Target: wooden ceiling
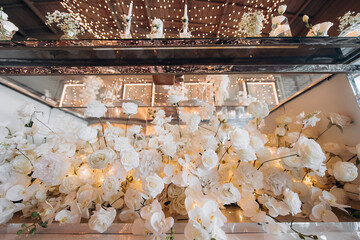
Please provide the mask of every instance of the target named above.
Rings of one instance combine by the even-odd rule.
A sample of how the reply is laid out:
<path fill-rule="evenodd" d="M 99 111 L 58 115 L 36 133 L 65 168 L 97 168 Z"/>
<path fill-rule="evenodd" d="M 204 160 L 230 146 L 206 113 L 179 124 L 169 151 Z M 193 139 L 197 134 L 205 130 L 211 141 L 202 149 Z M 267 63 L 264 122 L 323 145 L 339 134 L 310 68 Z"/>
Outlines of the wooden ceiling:
<path fill-rule="evenodd" d="M 177 37 L 182 26 L 181 19 L 183 15 L 184 3 L 188 4 L 189 27 L 192 32 L 193 37 L 232 37 L 237 36 L 237 27 L 243 13 L 252 10 L 262 10 L 267 17 L 276 10 L 279 4 L 285 4 L 289 5 L 284 16 L 288 17 L 293 36 L 306 36 L 307 30 L 302 22 L 302 16 L 306 14 L 310 17 L 310 23 L 314 24 L 330 20 L 334 25 L 329 32 L 329 36 L 338 36 L 338 22 L 337 18 L 344 15 L 348 11 L 360 12 L 360 0 L 258 0 L 133 0 L 134 6 L 133 10 L 132 33 L 135 38 L 145 38 L 150 31 L 151 20 L 156 17 L 163 20 L 166 37 Z M 42 39 L 57 39 L 63 34 L 59 28 L 45 25 L 45 17 L 47 13 L 57 10 L 66 12 L 70 9 L 74 12 L 81 14 L 82 19 L 89 23 L 88 25 L 92 30 L 102 34 L 103 38 L 120 38 L 120 34 L 124 29 L 122 16 L 128 12 L 130 0 L 22 0 L 1 0 L 0 5 L 9 16 L 9 20 L 19 27 L 19 32 L 15 34 L 14 39 L 21 40 L 29 38 Z M 263 36 L 267 36 L 270 31 L 270 22 L 263 28 Z M 88 39 L 95 39 L 93 35 L 88 32 L 79 38 Z"/>

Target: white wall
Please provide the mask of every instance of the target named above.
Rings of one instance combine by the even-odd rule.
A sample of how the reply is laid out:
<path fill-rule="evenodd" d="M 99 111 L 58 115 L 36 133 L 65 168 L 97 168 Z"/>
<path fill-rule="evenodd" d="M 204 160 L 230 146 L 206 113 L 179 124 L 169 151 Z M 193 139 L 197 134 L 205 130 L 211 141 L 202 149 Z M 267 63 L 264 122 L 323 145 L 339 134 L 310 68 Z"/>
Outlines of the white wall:
<path fill-rule="evenodd" d="M 47 123 L 52 123 L 55 119 L 60 118 L 65 116 L 69 116 L 73 118 L 75 122 L 79 122 L 85 123 L 85 121 L 57 109 L 52 109 L 48 106 L 32 99 L 5 86 L 0 85 L 0 122 L 5 121 L 10 121 L 16 115 L 16 111 L 22 104 L 30 102 L 34 104 L 37 111 L 42 111 L 44 114 L 43 122 L 44 121 Z"/>
<path fill-rule="evenodd" d="M 319 85 L 313 88 L 275 110 L 265 119 L 267 132 L 276 127 L 275 117 L 285 114 L 294 117 L 303 111 L 307 114 L 317 110 L 322 110 L 320 115 L 321 119 L 319 125 L 314 128 L 315 136 L 316 136 L 327 127 L 328 121 L 326 117 L 329 112 L 333 112 L 343 114 L 349 116 L 355 122 L 351 126 L 344 128 L 344 132 L 342 135 L 338 128 L 333 127 L 320 138 L 321 142 L 332 142 L 343 143 L 350 146 L 353 146 L 360 143 L 360 109 L 350 84 L 347 78 L 346 74 L 337 74 L 329 80 L 326 80 Z"/>

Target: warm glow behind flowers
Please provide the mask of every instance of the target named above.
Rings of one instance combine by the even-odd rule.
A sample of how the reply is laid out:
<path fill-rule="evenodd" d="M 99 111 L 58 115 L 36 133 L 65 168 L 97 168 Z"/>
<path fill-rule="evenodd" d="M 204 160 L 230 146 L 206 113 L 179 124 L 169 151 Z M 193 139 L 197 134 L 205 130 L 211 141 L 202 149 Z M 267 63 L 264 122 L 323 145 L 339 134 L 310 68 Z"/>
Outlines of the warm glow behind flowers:
<path fill-rule="evenodd" d="M 228 221 L 219 209 L 229 204 L 238 205 L 243 211 L 243 217 L 255 222 L 268 222 L 268 231 L 280 232 L 286 229 L 286 225 L 278 225 L 267 218 L 272 217 L 301 214 L 315 221 L 337 220 L 332 208 L 346 209 L 347 192 L 340 187 L 347 181 L 347 185 L 357 178 L 357 158 L 360 147 L 349 147 L 336 143 L 325 143 L 321 145 L 312 137 L 306 135 L 306 127 L 316 127 L 320 119 L 318 111 L 309 114 L 301 113 L 296 119 L 285 115 L 276 118 L 277 128 L 267 135 L 260 131 L 269 112 L 266 103 L 255 102 L 250 104 L 248 110 L 256 119 L 243 128 L 231 126 L 223 115 L 211 115 L 208 124 L 201 121 L 200 114 L 179 112 L 186 125 L 180 129 L 170 124 L 171 116 L 166 116 L 163 110 L 155 110 L 153 116 L 155 134 L 151 136 L 142 135 L 140 126 L 132 126 L 123 130 L 106 122 L 106 129 L 73 124 L 46 126 L 35 121 L 33 105 L 26 105 L 17 111 L 17 123 L 0 123 L 0 224 L 10 220 L 15 212 L 21 211 L 26 218 L 34 214 L 42 227 L 53 222 L 79 224 L 82 218 L 88 219 L 89 227 L 98 232 L 105 232 L 118 217 L 122 221 L 133 222 L 133 233 L 146 234 L 162 239 L 173 226 L 175 215 L 188 215 L 189 220 L 185 228 L 186 239 L 227 239 L 221 227 Z M 330 127 L 318 131 L 328 131 L 332 125 L 348 127 L 352 119 L 333 113 L 329 113 Z M 104 115 L 107 108 L 95 100 L 86 109 L 88 116 L 99 117 Z M 123 103 L 123 112 L 129 116 L 137 113 L 137 104 Z M 183 98 L 180 86 L 172 89 L 174 97 L 169 99 L 178 107 L 178 100 Z M 24 132 L 31 136 L 40 133 L 46 136 L 46 141 L 36 143 L 28 140 Z"/>

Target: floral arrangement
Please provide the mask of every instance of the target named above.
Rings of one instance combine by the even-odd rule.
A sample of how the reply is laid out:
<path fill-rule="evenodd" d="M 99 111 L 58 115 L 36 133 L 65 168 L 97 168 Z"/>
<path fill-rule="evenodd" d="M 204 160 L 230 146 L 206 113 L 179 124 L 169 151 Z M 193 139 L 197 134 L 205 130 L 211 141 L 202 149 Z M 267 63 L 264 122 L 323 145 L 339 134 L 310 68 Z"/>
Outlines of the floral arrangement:
<path fill-rule="evenodd" d="M 305 25 L 309 30 L 307 37 L 317 37 L 321 36 L 323 37 L 328 36 L 328 31 L 333 25 L 333 23 L 331 22 L 325 22 L 317 24 L 313 26 L 313 25 L 309 23 L 309 17 L 306 15 L 303 16 L 303 21 Z"/>
<path fill-rule="evenodd" d="M 0 40 L 11 40 L 16 31 L 20 30 L 12 23 L 13 22 L 8 21 L 8 15 L 4 12 L 2 7 L 0 7 Z"/>
<path fill-rule="evenodd" d="M 89 103 L 95 100 L 97 100 L 98 96 L 99 96 L 100 90 L 104 85 L 104 81 L 99 77 L 95 76 L 88 76 L 83 79 L 85 85 L 83 90 L 81 94 L 81 96 L 85 103 Z"/>
<path fill-rule="evenodd" d="M 77 20 L 69 13 L 61 12 L 57 10 L 56 10 L 52 13 L 47 12 L 46 19 L 47 19 L 46 24 L 50 25 L 54 24 L 62 30 L 65 34 L 64 38 L 69 39 L 77 39 L 78 34 L 84 34 L 85 30 L 81 25 L 78 20 Z"/>
<path fill-rule="evenodd" d="M 288 23 L 288 19 L 284 16 L 285 10 L 286 12 L 287 5 L 280 5 L 278 9 L 279 16 L 274 17 L 270 20 L 272 20 L 272 27 L 271 25 L 272 31 L 268 34 L 272 37 L 290 37 L 292 36 L 289 24 Z"/>
<path fill-rule="evenodd" d="M 226 100 L 229 99 L 230 96 L 228 90 L 230 79 L 228 75 L 208 75 L 207 77 L 207 81 L 212 82 L 213 82 L 214 86 L 214 91 L 215 99 L 218 105 L 223 105 Z"/>
<path fill-rule="evenodd" d="M 166 116 L 164 110 L 148 110 L 156 133 L 150 137 L 143 134 L 140 125 L 122 128 L 102 123 L 100 119 L 106 113 L 106 107 L 96 100 L 88 105 L 87 116 L 99 118 L 101 125 L 95 126 L 77 125 L 69 119 L 59 119 L 52 126 L 41 121 L 41 115 L 32 104 L 26 104 L 17 111 L 17 121 L 0 123 L 0 225 L 8 222 L 16 212 L 21 211 L 24 217 L 32 217 L 35 222 L 29 225 L 23 224 L 18 233 L 35 233 L 38 227 L 46 227 L 54 221 L 63 224 L 79 223 L 83 219 L 87 219 L 90 228 L 101 233 L 106 231 L 115 219 L 133 223 L 133 233 L 146 234 L 155 239 L 172 239 L 174 218 L 179 215 L 189 219 L 184 232 L 187 239 L 227 239 L 221 227 L 228 221 L 221 210 L 228 205 L 237 205 L 242 209 L 244 217 L 263 224 L 269 232 L 280 232 L 290 228 L 303 239 L 307 238 L 318 239 L 316 235 L 305 235 L 293 229 L 292 224 L 278 223 L 277 216 L 309 217 L 311 221 L 339 221 L 332 209 L 337 208 L 346 212 L 349 184 L 358 176 L 357 168 L 360 146 L 349 147 L 339 143 L 326 143 L 321 145 L 317 142 L 330 128 L 337 127 L 341 130 L 351 124 L 351 118 L 335 113 L 328 113 L 329 125 L 320 135 L 315 136 L 309 127 L 315 127 L 320 120 L 319 111 L 308 114 L 301 113 L 295 118 L 286 115 L 276 118 L 277 127 L 273 133 L 265 134 L 260 131 L 264 125 L 264 119 L 269 113 L 267 105 L 260 102 L 253 102 L 248 107 L 248 111 L 254 118 L 243 128 L 229 125 L 225 116 L 214 114 L 214 107 L 203 105 L 212 113 L 210 120 L 205 123 L 201 122 L 197 114 L 184 113 L 180 116 L 187 126 L 182 127 L 171 124 L 172 116 Z M 137 106 L 133 103 L 123 103 L 123 112 L 129 116 L 137 114 Z"/>
<path fill-rule="evenodd" d="M 163 30 L 163 21 L 161 19 L 155 18 L 154 19 L 151 24 L 151 33 L 147 36 L 152 39 L 153 38 L 162 38 L 164 37 Z"/>
<path fill-rule="evenodd" d="M 348 11 L 344 16 L 338 18 L 340 22 L 339 27 L 339 31 L 343 31 L 344 30 L 348 27 L 356 24 L 360 24 L 360 13 L 355 14 L 355 12 Z"/>
<path fill-rule="evenodd" d="M 338 18 L 340 22 L 339 27 L 339 31 L 341 32 L 339 36 L 342 37 L 355 37 L 360 35 L 360 13 L 355 14 L 355 12 L 348 11 L 344 16 Z"/>
<path fill-rule="evenodd" d="M 265 19 L 264 15 L 263 15 L 262 11 L 256 10 L 257 11 L 253 11 L 244 13 L 239 24 L 239 31 L 246 37 L 261 37 L 261 32 L 263 28 L 263 23 Z"/>

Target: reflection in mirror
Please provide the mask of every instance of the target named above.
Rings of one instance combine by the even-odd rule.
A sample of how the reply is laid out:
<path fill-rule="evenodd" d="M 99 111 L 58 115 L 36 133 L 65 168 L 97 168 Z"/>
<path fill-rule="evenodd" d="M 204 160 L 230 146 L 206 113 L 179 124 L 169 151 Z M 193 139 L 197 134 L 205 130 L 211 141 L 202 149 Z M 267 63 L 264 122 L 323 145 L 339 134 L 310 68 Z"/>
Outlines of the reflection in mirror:
<path fill-rule="evenodd" d="M 175 93 L 183 97 L 179 103 L 180 113 L 193 112 L 204 112 L 204 106 L 214 107 L 218 113 L 225 114 L 233 124 L 243 126 L 249 119 L 246 109 L 251 102 L 258 101 L 266 103 L 270 109 L 322 77 L 322 74 L 243 74 L 215 75 L 198 74 L 196 75 L 107 75 L 89 76 L 75 75 L 21 76 L 11 76 L 1 77 L 3 82 L 5 81 L 20 87 L 24 92 L 33 94 L 59 108 L 68 110 L 84 118 L 85 105 L 94 100 L 98 100 L 105 104 L 108 108 L 106 119 L 114 123 L 124 124 L 126 116 L 121 110 L 122 103 L 130 101 L 136 103 L 139 107 L 139 113 L 133 116 L 132 123 L 144 125 L 146 133 L 151 133 L 149 109 L 163 109 L 167 115 L 172 115 L 175 122 L 178 117 L 178 113 L 175 106 L 169 100 L 169 96 Z M 202 121 L 208 121 L 207 117 L 203 117 Z M 87 119 L 91 123 L 93 119 Z"/>

